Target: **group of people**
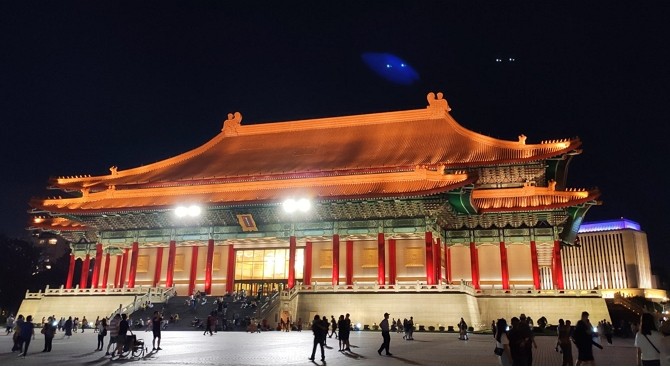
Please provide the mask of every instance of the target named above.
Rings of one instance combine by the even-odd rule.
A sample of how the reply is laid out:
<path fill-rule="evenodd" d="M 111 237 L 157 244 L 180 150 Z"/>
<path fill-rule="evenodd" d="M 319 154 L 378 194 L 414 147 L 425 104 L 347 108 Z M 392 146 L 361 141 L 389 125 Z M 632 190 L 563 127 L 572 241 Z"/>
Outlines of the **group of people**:
<path fill-rule="evenodd" d="M 328 337 L 332 338 L 333 334 L 339 341 L 339 352 L 350 351 L 349 337 L 352 326 L 350 316 L 347 312 L 346 316 L 341 314 L 336 322 L 333 314 L 331 317 L 330 322 L 326 316 L 320 317 L 318 314 L 314 316 L 311 327 L 314 336 L 312 353 L 309 359 L 314 362 L 317 346 L 320 346 L 321 356 L 321 361 L 325 362 L 325 356 L 324 347 L 328 345 L 326 340 Z"/>
<path fill-rule="evenodd" d="M 494 336 L 496 344 L 495 350 L 499 358 L 501 365 L 532 365 L 533 359 L 533 348 L 537 348 L 531 326 L 525 314 L 521 314 L 520 317 L 511 317 L 511 325 L 508 325 L 507 321 L 503 318 L 497 320 L 494 330 Z"/>

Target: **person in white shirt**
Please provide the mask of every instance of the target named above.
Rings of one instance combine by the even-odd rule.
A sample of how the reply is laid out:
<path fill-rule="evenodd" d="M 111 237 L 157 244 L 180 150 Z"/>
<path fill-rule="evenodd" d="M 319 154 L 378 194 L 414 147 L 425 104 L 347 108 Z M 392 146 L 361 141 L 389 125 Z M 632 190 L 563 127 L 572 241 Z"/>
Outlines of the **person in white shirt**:
<path fill-rule="evenodd" d="M 641 317 L 640 328 L 636 335 L 634 344 L 638 351 L 637 356 L 638 365 L 649 366 L 656 366 L 660 365 L 660 348 L 663 341 L 663 336 L 657 329 L 655 319 L 653 315 L 649 313 L 643 313 Z"/>
<path fill-rule="evenodd" d="M 506 319 L 502 318 L 497 321 L 496 326 L 496 331 L 494 335 L 496 343 L 496 354 L 498 355 L 499 361 L 502 366 L 511 366 L 512 364 L 511 353 L 509 345 L 509 340 L 507 332 L 507 324 Z"/>

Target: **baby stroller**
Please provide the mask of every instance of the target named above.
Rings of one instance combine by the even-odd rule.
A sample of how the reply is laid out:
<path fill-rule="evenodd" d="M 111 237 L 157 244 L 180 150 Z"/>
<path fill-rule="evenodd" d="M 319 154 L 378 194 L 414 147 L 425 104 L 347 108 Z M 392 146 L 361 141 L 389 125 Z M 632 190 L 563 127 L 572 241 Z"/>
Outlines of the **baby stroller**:
<path fill-rule="evenodd" d="M 136 335 L 132 334 L 127 336 L 123 350 L 121 354 L 122 357 L 127 357 L 132 354 L 132 357 L 137 358 L 145 357 L 144 356 L 147 349 L 143 339 L 137 339 Z"/>

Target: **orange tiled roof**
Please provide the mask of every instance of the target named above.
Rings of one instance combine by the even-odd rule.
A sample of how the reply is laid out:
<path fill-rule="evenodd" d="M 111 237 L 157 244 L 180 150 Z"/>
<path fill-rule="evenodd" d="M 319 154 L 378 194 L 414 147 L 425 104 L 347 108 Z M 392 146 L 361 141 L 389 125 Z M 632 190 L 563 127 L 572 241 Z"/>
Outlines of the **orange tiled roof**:
<path fill-rule="evenodd" d="M 499 189 L 487 189 L 473 190 L 471 198 L 474 206 L 480 213 L 493 212 L 543 210 L 562 208 L 581 204 L 585 202 L 597 199 L 601 195 L 598 189 L 587 190 L 581 189 L 569 189 L 565 191 L 555 191 L 555 183 L 550 183 L 550 187 L 539 187 L 527 185 L 521 188 Z"/>
<path fill-rule="evenodd" d="M 60 217 L 51 217 L 37 216 L 32 219 L 30 226 L 31 229 L 43 229 L 65 231 L 79 231 L 88 229 L 87 226 L 79 222 L 73 221 L 69 219 Z"/>
<path fill-rule="evenodd" d="M 435 168 L 442 165 L 448 168 L 540 160 L 576 150 L 582 144 L 578 138 L 527 145 L 525 136 L 520 136 L 518 141 L 505 141 L 478 134 L 462 127 L 449 115 L 450 108 L 440 94 L 429 93 L 427 108 L 414 110 L 243 126 L 240 113 L 229 115 L 220 134 L 196 149 L 168 159 L 144 166 L 123 170 L 112 167 L 108 176 L 79 176 L 54 179 L 51 184 L 62 189 L 99 191 L 111 186 L 131 188 L 217 184 L 244 181 L 256 181 L 319 176 L 350 175 L 363 173 L 405 171 L 419 165 Z M 357 194 L 364 194 L 366 188 L 362 188 Z"/>
<path fill-rule="evenodd" d="M 370 197 L 400 197 L 429 195 L 447 191 L 472 182 L 476 179 L 464 173 L 444 174 L 443 170 L 434 171 L 421 167 L 416 167 L 414 171 L 356 175 L 352 176 L 319 177 L 308 179 L 288 179 L 272 181 L 254 181 L 179 187 L 162 187 L 121 190 L 109 190 L 87 194 L 79 198 L 67 198 L 35 200 L 30 204 L 35 208 L 60 213 L 85 213 L 124 210 L 157 209 L 190 202 L 197 202 L 203 205 L 230 205 L 259 202 L 280 202 L 289 197 L 310 197 L 315 200 L 324 199 L 340 199 Z"/>

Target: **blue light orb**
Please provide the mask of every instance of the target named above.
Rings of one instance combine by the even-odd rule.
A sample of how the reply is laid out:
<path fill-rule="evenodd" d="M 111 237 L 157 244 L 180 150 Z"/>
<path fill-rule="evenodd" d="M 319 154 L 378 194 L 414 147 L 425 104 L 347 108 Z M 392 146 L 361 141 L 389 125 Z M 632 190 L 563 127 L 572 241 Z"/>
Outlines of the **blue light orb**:
<path fill-rule="evenodd" d="M 419 80 L 419 74 L 406 62 L 393 54 L 385 53 L 363 53 L 361 56 L 363 60 L 371 70 L 383 78 L 394 83 L 404 85 L 409 85 Z"/>

